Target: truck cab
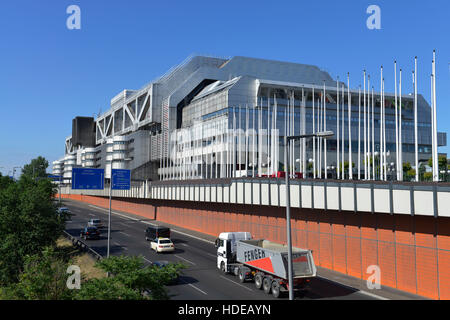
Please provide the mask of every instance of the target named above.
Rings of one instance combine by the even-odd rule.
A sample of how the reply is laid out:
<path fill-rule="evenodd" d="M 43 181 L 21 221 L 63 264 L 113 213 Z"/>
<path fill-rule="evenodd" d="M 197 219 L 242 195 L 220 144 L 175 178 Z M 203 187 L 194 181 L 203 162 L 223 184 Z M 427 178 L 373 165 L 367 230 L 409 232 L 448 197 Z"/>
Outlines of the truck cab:
<path fill-rule="evenodd" d="M 225 233 L 220 233 L 218 237 L 215 242 L 215 246 L 217 249 L 217 266 L 221 271 L 225 272 L 229 271 L 228 265 L 236 262 L 236 245 L 237 241 L 242 240 L 250 240 L 253 238 L 249 232 L 223 232 Z"/>

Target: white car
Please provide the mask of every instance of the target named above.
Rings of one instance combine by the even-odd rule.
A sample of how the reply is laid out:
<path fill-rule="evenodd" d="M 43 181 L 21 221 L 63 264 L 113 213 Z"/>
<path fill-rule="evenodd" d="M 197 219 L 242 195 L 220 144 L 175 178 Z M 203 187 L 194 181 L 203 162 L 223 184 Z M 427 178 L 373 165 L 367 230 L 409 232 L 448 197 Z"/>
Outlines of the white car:
<path fill-rule="evenodd" d="M 163 252 L 172 252 L 175 250 L 174 245 L 170 239 L 166 238 L 158 238 L 153 241 L 150 242 L 150 248 L 154 250 L 158 253 Z"/>
<path fill-rule="evenodd" d="M 93 218 L 88 221 L 88 225 L 89 227 L 93 227 L 102 228 L 103 226 L 103 224 L 102 224 L 100 219 Z"/>

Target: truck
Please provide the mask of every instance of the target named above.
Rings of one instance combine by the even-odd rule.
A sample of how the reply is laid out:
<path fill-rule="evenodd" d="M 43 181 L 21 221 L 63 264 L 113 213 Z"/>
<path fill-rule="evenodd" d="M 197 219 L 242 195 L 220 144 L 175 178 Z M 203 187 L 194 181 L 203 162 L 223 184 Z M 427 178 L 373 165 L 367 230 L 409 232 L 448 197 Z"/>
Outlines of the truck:
<path fill-rule="evenodd" d="M 222 232 L 214 243 L 217 250 L 217 266 L 220 271 L 224 273 L 231 273 L 238 277 L 240 282 L 253 281 L 257 289 L 263 289 L 266 294 L 271 294 L 277 298 L 289 291 L 288 270 L 288 246 L 263 239 L 252 239 L 250 232 Z M 293 288 L 294 292 L 305 291 L 309 289 L 310 280 L 316 276 L 317 271 L 311 250 L 292 247 L 293 279 Z"/>

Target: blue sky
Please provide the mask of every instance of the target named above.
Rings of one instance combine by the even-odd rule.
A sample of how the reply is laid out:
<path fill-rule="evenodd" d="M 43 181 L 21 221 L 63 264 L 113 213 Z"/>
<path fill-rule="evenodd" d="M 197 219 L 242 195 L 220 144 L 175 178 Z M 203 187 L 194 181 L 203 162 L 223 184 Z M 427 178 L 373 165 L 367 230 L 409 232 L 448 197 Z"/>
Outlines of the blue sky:
<path fill-rule="evenodd" d="M 450 2 L 446 0 L 346 1 L 264 1 L 176 1 L 132 0 L 126 1 L 78 0 L 9 0 L 0 4 L 0 168 L 1 173 L 6 174 L 15 166 L 22 166 L 41 154 L 51 162 L 63 156 L 65 138 L 71 134 L 71 120 L 76 116 L 90 116 L 109 108 L 110 99 L 124 88 L 133 89 L 139 88 L 182 61 L 191 54 L 207 54 L 224 57 L 239 55 L 317 65 L 335 77 L 345 78 L 347 72 L 351 72 L 351 87 L 356 87 L 362 82 L 362 70 L 366 69 L 375 79 L 379 79 L 379 67 L 385 65 L 386 91 L 394 92 L 393 60 L 405 71 L 403 92 L 412 92 L 411 77 L 415 55 L 419 58 L 419 90 L 429 102 L 432 50 L 437 49 L 437 77 L 438 131 L 450 132 L 450 22 L 448 18 Z M 81 30 L 68 30 L 66 26 L 66 8 L 74 3 L 81 8 Z M 367 7 L 373 3 L 381 8 L 381 30 L 370 30 L 366 27 Z M 450 152 L 447 148 L 440 148 L 439 152 Z"/>

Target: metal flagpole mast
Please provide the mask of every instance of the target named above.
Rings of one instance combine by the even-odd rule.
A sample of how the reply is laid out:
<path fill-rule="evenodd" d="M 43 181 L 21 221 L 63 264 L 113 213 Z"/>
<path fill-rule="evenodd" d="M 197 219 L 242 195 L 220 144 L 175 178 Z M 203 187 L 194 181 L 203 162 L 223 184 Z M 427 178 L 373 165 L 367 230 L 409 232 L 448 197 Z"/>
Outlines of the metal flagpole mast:
<path fill-rule="evenodd" d="M 273 145 L 271 155 L 274 159 L 275 160 L 270 162 L 272 162 L 273 171 L 278 171 L 279 155 L 279 133 L 277 120 L 278 112 L 278 107 L 276 97 L 274 94 L 274 109 L 273 124 L 273 130 L 274 128 L 273 137 L 274 135 L 273 141 L 274 141 Z"/>
<path fill-rule="evenodd" d="M 402 163 L 400 162 L 401 156 L 400 157 L 402 147 L 400 138 L 400 134 L 398 135 L 397 150 L 396 148 L 398 155 L 397 169 L 398 175 L 397 180 L 401 181 L 402 180 L 400 175 L 401 171 Z M 402 69 L 400 69 L 399 72 L 399 108 L 401 111 L 402 105 Z M 399 130 L 401 129 L 400 127 Z M 417 172 L 417 167 L 416 170 Z"/>
<path fill-rule="evenodd" d="M 418 136 L 417 115 L 417 55 L 415 58 L 415 72 L 413 72 L 414 90 L 414 122 L 415 142 L 415 159 L 416 173 L 415 177 L 417 182 L 419 181 L 418 158 Z"/>
<path fill-rule="evenodd" d="M 370 180 L 371 178 L 371 171 L 370 154 L 371 156 L 370 147 L 370 97 L 370 75 L 368 75 L 367 96 L 367 130 L 365 134 L 365 140 L 367 137 L 367 143 L 366 141 L 367 148 L 367 152 L 365 156 L 365 157 L 367 164 L 367 179 Z"/>
<path fill-rule="evenodd" d="M 319 146 L 318 150 L 319 154 L 319 178 L 322 179 L 322 144 L 322 139 L 320 136 L 319 141 Z M 320 115 L 319 132 L 323 131 L 323 94 L 321 94 L 320 105 Z"/>
<path fill-rule="evenodd" d="M 256 136 L 255 121 L 255 110 L 256 112 L 255 106 L 253 106 L 252 115 L 252 176 L 254 179 L 255 175 L 255 167 L 256 163 L 255 154 L 255 146 L 256 148 L 255 141 Z"/>
<path fill-rule="evenodd" d="M 261 97 L 260 104 L 258 111 L 258 175 L 261 176 L 262 174 L 262 143 L 261 132 L 262 128 L 261 126 L 261 122 L 262 116 L 261 118 L 262 104 L 262 99 Z M 268 96 L 268 100 L 270 100 L 270 96 Z"/>
<path fill-rule="evenodd" d="M 341 141 L 341 160 L 342 178 L 344 181 L 345 177 L 344 162 L 345 158 L 345 91 L 343 83 L 341 87 L 342 89 L 342 110 L 341 114 L 342 122 L 342 126 L 341 131 L 342 129 L 341 136 L 342 134 Z"/>
<path fill-rule="evenodd" d="M 267 168 L 269 168 L 269 158 L 270 160 L 271 166 L 273 166 L 273 156 L 271 148 L 272 145 L 270 131 L 270 105 L 268 102 L 267 111 Z"/>
<path fill-rule="evenodd" d="M 294 91 L 292 91 L 292 95 L 291 100 L 292 100 L 291 105 L 291 111 L 292 115 L 291 120 L 291 135 L 295 135 L 295 100 Z M 291 163 L 293 164 L 294 168 L 293 172 L 292 173 L 292 177 L 296 176 L 295 175 L 295 141 L 293 141 L 292 144 L 292 151 L 291 156 L 292 160 Z M 300 162 L 299 165 L 300 167 Z"/>
<path fill-rule="evenodd" d="M 364 95 L 363 100 L 364 98 L 363 111 L 363 130 L 364 138 L 363 136 L 364 149 L 363 147 L 364 153 L 364 158 L 364 179 L 367 180 L 367 163 L 366 158 L 367 160 L 367 155 L 366 142 L 367 144 L 366 135 L 366 70 L 364 70 Z"/>
<path fill-rule="evenodd" d="M 359 98 L 358 117 L 358 167 L 357 165 L 358 171 L 358 180 L 360 180 L 360 165 L 361 159 L 360 154 L 361 146 L 360 148 L 361 141 L 360 137 L 361 129 L 360 114 L 361 116 L 361 84 L 359 87 Z"/>
<path fill-rule="evenodd" d="M 317 133 L 316 132 L 315 125 L 315 102 L 314 85 L 312 88 L 312 114 L 313 130 L 313 134 Z M 316 138 L 314 135 L 313 140 L 313 178 L 316 179 L 316 142 Z"/>
<path fill-rule="evenodd" d="M 304 87 L 302 87 L 302 103 L 300 113 L 301 123 L 299 127 L 299 132 L 302 134 L 306 134 L 306 97 L 304 93 Z M 306 155 L 307 157 L 306 148 L 306 141 L 307 140 L 303 139 L 300 142 L 301 150 L 302 172 L 304 178 L 307 172 L 307 162 Z M 313 121 L 314 123 L 314 119 L 313 117 Z"/>
<path fill-rule="evenodd" d="M 233 106 L 233 135 L 232 150 L 233 148 L 232 155 L 233 164 L 232 167 L 232 177 L 235 178 L 236 178 L 236 118 L 235 109 Z"/>
<path fill-rule="evenodd" d="M 382 95 L 383 87 L 383 68 L 381 65 L 381 81 L 380 88 L 381 86 L 380 95 L 380 180 L 383 180 L 383 93 Z"/>
<path fill-rule="evenodd" d="M 383 148 L 384 152 L 383 159 L 384 170 L 383 168 L 384 174 L 384 181 L 387 181 L 387 162 L 386 135 L 386 122 L 385 103 L 385 80 L 383 77 Z"/>
<path fill-rule="evenodd" d="M 372 85 L 372 176 L 373 180 L 376 180 L 375 171 L 375 136 L 374 131 L 375 133 L 374 118 L 374 110 L 375 106 L 374 93 L 374 88 Z"/>
<path fill-rule="evenodd" d="M 353 178 L 353 174 L 352 155 L 352 141 L 351 122 L 351 98 L 350 91 L 349 72 L 348 74 L 348 100 L 348 132 L 349 132 L 348 136 L 349 148 L 348 147 L 349 153 L 349 179 L 352 180 Z"/>
<path fill-rule="evenodd" d="M 318 177 L 320 180 L 321 176 L 321 148 L 320 137 L 317 137 L 317 163 Z M 322 97 L 320 94 L 320 98 L 316 99 L 318 100 L 317 105 L 317 130 L 315 131 L 320 132 L 321 130 L 321 119 L 322 101 Z"/>
<path fill-rule="evenodd" d="M 245 142 L 245 176 L 247 176 L 248 168 L 248 129 L 249 115 L 248 104 L 246 104 L 246 119 Z"/>
<path fill-rule="evenodd" d="M 336 105 L 336 114 L 337 124 L 336 122 L 337 130 L 337 142 L 336 155 L 336 159 L 337 167 L 336 165 L 337 175 L 337 179 L 340 179 L 340 153 L 339 155 L 340 147 L 340 139 L 339 114 L 339 93 L 340 95 L 339 88 L 339 77 L 337 77 L 337 83 L 336 98 L 337 96 Z"/>
<path fill-rule="evenodd" d="M 327 179 L 328 170 L 327 165 L 327 139 L 323 139 L 324 147 L 324 163 L 325 177 L 323 178 Z M 326 95 L 325 80 L 323 84 L 324 92 L 324 131 L 328 130 L 327 129 L 326 124 L 327 124 L 326 113 Z"/>
<path fill-rule="evenodd" d="M 239 104 L 238 111 L 238 122 L 239 120 L 238 129 L 239 136 L 238 139 L 238 145 L 237 143 L 238 149 L 237 147 L 239 154 L 239 164 L 238 164 L 240 176 L 242 176 L 242 141 L 241 137 L 242 135 L 242 131 L 243 125 L 242 127 L 241 111 L 241 107 Z"/>
<path fill-rule="evenodd" d="M 396 144 L 396 165 L 397 181 L 400 181 L 400 175 L 399 156 L 399 149 L 398 120 L 398 110 L 397 99 L 398 101 L 397 94 L 397 64 L 395 60 L 394 62 L 394 70 L 395 94 L 395 124 Z"/>
<path fill-rule="evenodd" d="M 217 180 L 218 176 L 218 155 L 219 149 L 218 136 L 218 122 L 216 119 L 215 124 L 215 160 L 215 177 Z"/>
<path fill-rule="evenodd" d="M 432 93 L 433 101 L 433 110 L 432 108 L 433 116 L 433 139 L 434 143 L 433 156 L 433 181 L 439 181 L 439 177 L 438 156 L 438 152 L 437 129 L 437 110 L 436 87 L 436 52 L 437 51 L 433 50 L 433 63 L 432 65 L 433 75 L 432 79 L 433 83 L 433 95 Z"/>

